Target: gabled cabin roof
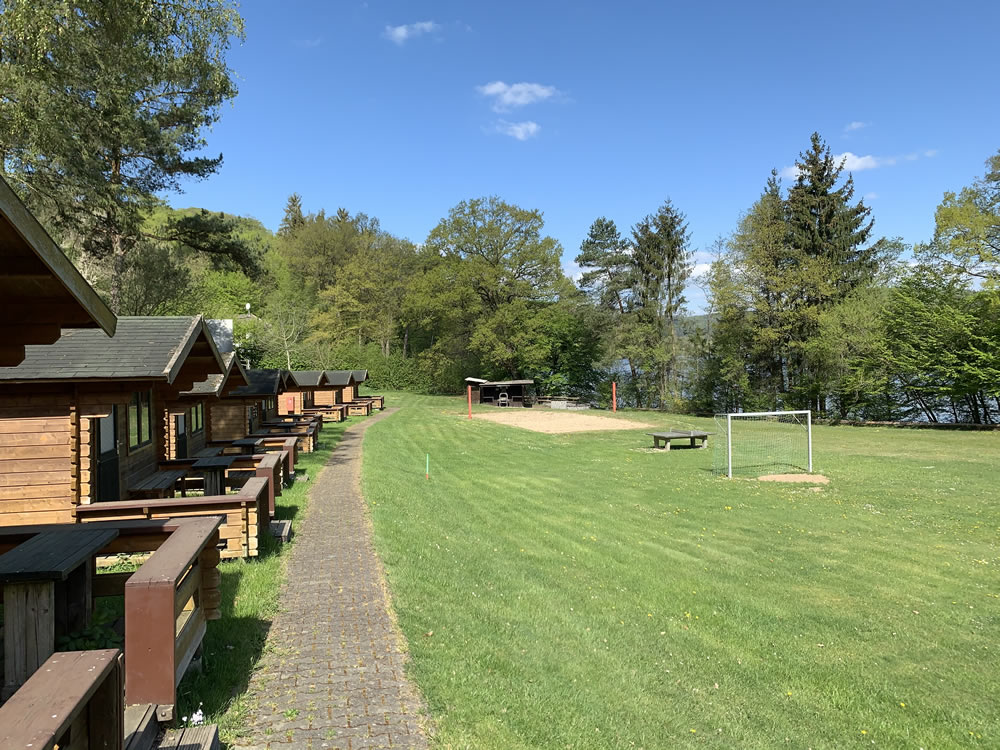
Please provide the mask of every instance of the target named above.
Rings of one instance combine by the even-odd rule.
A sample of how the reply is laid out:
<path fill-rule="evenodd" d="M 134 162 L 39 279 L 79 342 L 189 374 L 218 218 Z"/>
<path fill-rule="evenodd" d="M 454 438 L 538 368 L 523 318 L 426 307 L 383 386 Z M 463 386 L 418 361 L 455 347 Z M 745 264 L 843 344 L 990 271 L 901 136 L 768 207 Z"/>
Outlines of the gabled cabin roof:
<path fill-rule="evenodd" d="M 61 329 L 78 328 L 99 328 L 103 340 L 115 333 L 116 317 L 6 183 L 0 178 L 0 330 L 0 365 L 15 366 L 24 360 L 23 346 L 50 344 L 59 338 Z"/>
<path fill-rule="evenodd" d="M 356 381 L 354 377 L 354 371 L 348 370 L 327 370 L 325 373 L 327 381 L 331 386 L 340 387 L 347 386 Z"/>
<path fill-rule="evenodd" d="M 284 380 L 281 369 L 246 369 L 245 374 L 247 382 L 246 386 L 234 389 L 223 397 L 241 398 L 266 397 L 278 396 L 284 389 Z"/>
<path fill-rule="evenodd" d="M 67 329 L 58 341 L 50 345 L 27 345 L 24 362 L 15 367 L 0 367 L 0 382 L 40 382 L 118 380 L 159 380 L 172 384 L 190 358 L 198 360 L 198 370 L 204 372 L 200 379 L 223 372 L 223 361 L 200 316 L 188 317 L 119 317 L 114 337 L 109 338 L 99 329 Z M 192 354 L 197 346 L 198 354 Z"/>
<path fill-rule="evenodd" d="M 192 389 L 181 393 L 180 397 L 191 398 L 198 398 L 214 396 L 218 397 L 234 389 L 243 387 L 248 384 L 245 370 L 234 352 L 229 352 L 221 355 L 225 370 L 223 374 L 212 375 L 204 381 L 195 384 Z"/>
<path fill-rule="evenodd" d="M 368 372 L 365 368 L 364 370 L 352 370 L 356 382 L 361 383 L 366 381 L 368 376 Z"/>
<path fill-rule="evenodd" d="M 517 380 L 494 381 L 485 381 L 480 384 L 483 386 L 491 387 L 502 386 L 508 386 L 519 385 L 524 386 L 529 385 L 533 385 L 535 381 L 528 379 L 515 379 Z"/>
<path fill-rule="evenodd" d="M 291 379 L 291 383 L 295 386 L 301 388 L 308 387 L 313 388 L 328 385 L 326 378 L 325 371 L 290 371 Z"/>

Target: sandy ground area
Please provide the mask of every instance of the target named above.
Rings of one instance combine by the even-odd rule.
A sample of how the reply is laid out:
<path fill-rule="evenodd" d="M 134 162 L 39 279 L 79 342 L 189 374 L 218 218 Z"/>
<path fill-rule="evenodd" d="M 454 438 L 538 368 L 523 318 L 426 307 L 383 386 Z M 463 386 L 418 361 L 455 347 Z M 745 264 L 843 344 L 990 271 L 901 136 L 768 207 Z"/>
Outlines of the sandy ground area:
<path fill-rule="evenodd" d="M 473 417 L 505 425 L 518 427 L 534 431 L 552 434 L 570 433 L 588 431 L 617 430 L 631 430 L 649 428 L 653 426 L 641 422 L 594 415 L 582 412 L 556 411 L 534 408 L 510 408 L 488 413 L 475 413 Z"/>
<path fill-rule="evenodd" d="M 784 474 L 766 475 L 758 477 L 758 480 L 763 481 L 801 483 L 824 484 L 829 484 L 829 480 L 826 476 L 818 474 L 807 474 Z"/>

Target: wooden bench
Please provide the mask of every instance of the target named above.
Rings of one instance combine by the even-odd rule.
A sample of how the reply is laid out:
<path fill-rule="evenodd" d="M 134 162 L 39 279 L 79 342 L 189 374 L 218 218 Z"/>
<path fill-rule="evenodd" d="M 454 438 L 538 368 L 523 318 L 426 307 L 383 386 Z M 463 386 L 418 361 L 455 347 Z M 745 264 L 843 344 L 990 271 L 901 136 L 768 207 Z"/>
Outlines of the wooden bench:
<path fill-rule="evenodd" d="M 359 401 L 370 401 L 374 407 L 380 410 L 384 410 L 384 396 L 380 395 L 373 395 L 369 396 L 359 396 L 354 400 Z"/>
<path fill-rule="evenodd" d="M 696 441 L 700 441 L 700 448 L 705 448 L 707 444 L 708 438 L 711 433 L 700 431 L 692 431 L 674 430 L 676 431 L 646 433 L 654 438 L 654 448 L 660 448 L 661 441 L 665 450 L 670 451 L 670 440 L 679 439 L 689 439 L 691 448 L 696 447 Z"/>
<path fill-rule="evenodd" d="M 314 414 L 321 417 L 326 422 L 342 422 L 346 417 L 346 406 L 341 404 L 308 408 L 303 411 L 308 414 Z"/>
<path fill-rule="evenodd" d="M 124 673 L 118 648 L 98 650 L 64 652 L 51 655 L 13 696 L 0 709 L 0 748 L 46 750 L 56 747 L 74 750 L 81 748 L 122 750 L 124 733 Z"/>
<path fill-rule="evenodd" d="M 159 470 L 128 489 L 128 496 L 134 498 L 151 498 L 174 497 L 178 482 L 186 476 L 187 472 L 182 469 Z M 186 488 L 181 483 L 181 496 L 186 497 Z"/>
<path fill-rule="evenodd" d="M 3 586 L 4 620 L 4 674 L 3 697 L 10 697 L 55 650 L 56 638 L 88 627 L 92 611 L 91 590 L 94 574 L 94 556 L 119 534 L 115 529 L 90 529 L 70 525 L 39 532 L 0 557 L 0 582 Z"/>

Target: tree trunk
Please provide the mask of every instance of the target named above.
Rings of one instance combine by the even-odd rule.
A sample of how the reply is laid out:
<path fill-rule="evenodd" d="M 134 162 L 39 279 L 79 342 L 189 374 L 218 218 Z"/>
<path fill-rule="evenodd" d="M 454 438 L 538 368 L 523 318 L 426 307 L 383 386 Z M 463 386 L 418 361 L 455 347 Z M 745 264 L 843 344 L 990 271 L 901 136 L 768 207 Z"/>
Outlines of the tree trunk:
<path fill-rule="evenodd" d="M 122 238 L 119 234 L 115 233 L 111 237 L 112 253 L 112 271 L 110 283 L 111 303 L 111 309 L 116 315 L 121 313 L 122 295 L 122 287 L 125 270 L 125 265 L 126 259 L 124 245 Z"/>
<path fill-rule="evenodd" d="M 408 347 L 409 329 L 408 325 L 404 327 L 404 335 L 402 345 L 402 355 L 404 359 L 408 357 Z"/>

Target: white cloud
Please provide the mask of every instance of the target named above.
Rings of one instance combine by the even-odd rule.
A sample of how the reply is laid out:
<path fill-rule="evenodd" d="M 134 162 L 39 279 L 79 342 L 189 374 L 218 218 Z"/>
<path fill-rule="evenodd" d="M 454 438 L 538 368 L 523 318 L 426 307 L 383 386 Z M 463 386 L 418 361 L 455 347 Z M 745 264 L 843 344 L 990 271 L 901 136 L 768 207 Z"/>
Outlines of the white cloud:
<path fill-rule="evenodd" d="M 537 135 L 541 131 L 541 126 L 532 121 L 514 122 L 508 122 L 501 119 L 496 125 L 496 132 L 516 138 L 517 140 L 524 141 Z"/>
<path fill-rule="evenodd" d="M 844 126 L 844 132 L 847 133 L 853 132 L 870 126 L 871 123 L 859 121 L 853 121 Z"/>
<path fill-rule="evenodd" d="M 697 278 L 709 272 L 711 268 L 711 263 L 697 263 L 692 267 L 691 275 L 693 278 Z"/>
<path fill-rule="evenodd" d="M 877 168 L 894 166 L 903 161 L 915 161 L 921 158 L 931 158 L 938 152 L 932 149 L 921 152 L 913 152 L 900 156 L 892 156 L 886 157 L 870 155 L 857 155 L 849 151 L 832 156 L 835 162 L 842 163 L 845 170 L 852 173 Z M 781 178 L 794 179 L 798 176 L 798 169 L 796 165 L 785 167 L 778 172 Z"/>
<path fill-rule="evenodd" d="M 410 24 L 395 26 L 386 26 L 384 32 L 384 36 L 398 45 L 404 44 L 408 39 L 432 32 L 440 28 L 439 25 L 432 21 L 423 21 Z"/>
<path fill-rule="evenodd" d="M 502 81 L 495 81 L 475 88 L 482 95 L 493 99 L 492 107 L 494 111 L 502 113 L 540 101 L 548 99 L 559 93 L 555 87 L 534 83 L 525 82 L 512 84 L 508 84 Z"/>

